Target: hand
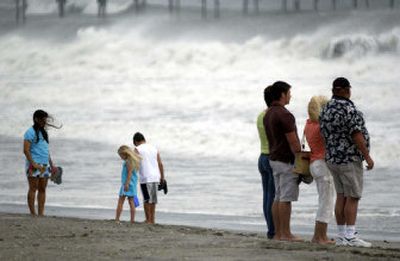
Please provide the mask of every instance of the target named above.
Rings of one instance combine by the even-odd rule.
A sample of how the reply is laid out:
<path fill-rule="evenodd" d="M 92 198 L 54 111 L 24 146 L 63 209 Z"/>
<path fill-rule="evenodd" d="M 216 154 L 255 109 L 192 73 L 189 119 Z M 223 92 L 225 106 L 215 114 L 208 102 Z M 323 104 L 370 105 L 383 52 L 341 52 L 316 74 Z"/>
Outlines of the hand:
<path fill-rule="evenodd" d="M 370 156 L 369 155 L 366 159 L 367 167 L 366 165 L 367 170 L 372 170 L 374 166 L 374 162 Z"/>
<path fill-rule="evenodd" d="M 50 167 L 51 173 L 53 175 L 55 175 L 57 172 L 57 167 L 53 165 Z"/>
<path fill-rule="evenodd" d="M 46 167 L 44 166 L 42 166 L 36 163 L 32 163 L 33 171 L 35 170 L 39 170 L 41 175 L 43 173 L 44 173 L 46 169 Z"/>
<path fill-rule="evenodd" d="M 53 165 L 51 165 L 50 170 L 50 178 L 53 182 L 54 180 L 55 179 L 57 170 L 55 166 Z"/>
<path fill-rule="evenodd" d="M 125 184 L 124 187 L 124 191 L 127 192 L 128 192 L 129 188 L 129 184 Z"/>

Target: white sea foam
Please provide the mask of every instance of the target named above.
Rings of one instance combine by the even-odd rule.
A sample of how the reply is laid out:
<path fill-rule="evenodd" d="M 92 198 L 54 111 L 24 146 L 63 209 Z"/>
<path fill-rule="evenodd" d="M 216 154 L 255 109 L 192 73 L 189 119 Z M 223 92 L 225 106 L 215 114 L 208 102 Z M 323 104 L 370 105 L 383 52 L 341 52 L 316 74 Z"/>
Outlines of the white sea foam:
<path fill-rule="evenodd" d="M 0 43 L 2 94 L 1 102 L 13 116 L 15 122 L 10 125 L 2 125 L 2 132 L 9 136 L 20 135 L 22 130 L 15 134 L 15 126 L 22 128 L 33 108 L 45 107 L 54 112 L 64 122 L 65 128 L 56 135 L 113 143 L 124 140 L 136 129 L 140 129 L 157 140 L 161 148 L 184 154 L 225 157 L 227 151 L 251 161 L 256 157 L 258 144 L 254 123 L 257 112 L 263 108 L 262 90 L 267 84 L 279 79 L 285 80 L 293 85 L 293 100 L 289 107 L 297 117 L 300 132 L 306 117 L 306 104 L 313 94 L 330 95 L 330 82 L 335 76 L 344 75 L 353 81 L 353 99 L 365 113 L 372 138 L 373 153 L 382 167 L 392 166 L 399 156 L 400 149 L 398 116 L 400 106 L 397 102 L 399 75 L 392 72 L 399 64 L 400 57 L 398 51 L 399 27 L 391 28 L 377 34 L 338 35 L 328 38 L 329 32 L 318 30 L 313 34 L 300 34 L 272 39 L 267 35 L 257 35 L 243 42 L 225 42 L 217 39 L 203 40 L 182 38 L 161 40 L 153 37 L 146 37 L 146 32 L 155 25 L 151 23 L 140 25 L 121 34 L 126 28 L 124 23 L 105 28 L 85 27 L 77 31 L 75 39 L 69 42 L 61 43 L 14 34 L 3 36 Z M 341 55 L 336 55 L 334 49 L 342 43 L 351 43 L 341 49 Z M 389 139 L 393 145 L 389 151 L 386 145 Z M 8 114 L 2 113 L 1 118 L 5 118 Z M 180 142 L 174 140 L 179 136 Z M 153 123 L 155 117 L 158 124 Z M 34 96 L 40 93 L 40 98 Z"/>

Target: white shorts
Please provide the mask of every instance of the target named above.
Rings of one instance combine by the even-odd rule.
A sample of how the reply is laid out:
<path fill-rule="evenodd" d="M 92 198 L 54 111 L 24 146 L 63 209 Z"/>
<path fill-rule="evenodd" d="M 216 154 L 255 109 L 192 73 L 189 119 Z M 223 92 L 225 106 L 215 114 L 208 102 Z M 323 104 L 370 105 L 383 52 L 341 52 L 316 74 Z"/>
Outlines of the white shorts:
<path fill-rule="evenodd" d="M 325 161 L 321 159 L 322 160 L 317 160 L 313 161 L 310 165 L 310 172 L 313 177 L 317 187 L 318 195 L 318 208 L 316 217 L 316 221 L 325 223 L 329 223 L 332 219 L 334 211 L 334 206 L 335 190 L 333 178 L 329 170 Z"/>

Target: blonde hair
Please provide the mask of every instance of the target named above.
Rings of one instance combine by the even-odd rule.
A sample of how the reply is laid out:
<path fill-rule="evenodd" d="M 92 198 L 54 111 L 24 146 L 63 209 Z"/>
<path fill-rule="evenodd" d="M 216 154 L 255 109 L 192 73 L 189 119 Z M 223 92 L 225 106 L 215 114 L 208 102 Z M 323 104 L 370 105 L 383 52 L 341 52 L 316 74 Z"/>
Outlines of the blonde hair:
<path fill-rule="evenodd" d="M 324 96 L 313 96 L 310 100 L 309 104 L 308 105 L 308 110 L 309 118 L 313 121 L 319 122 L 319 116 L 322 109 L 327 103 L 328 102 L 328 98 Z"/>
<path fill-rule="evenodd" d="M 121 145 L 118 150 L 118 154 L 123 154 L 127 156 L 127 157 L 126 161 L 132 165 L 137 172 L 139 169 L 141 158 L 141 156 L 139 155 L 128 146 L 124 145 Z"/>

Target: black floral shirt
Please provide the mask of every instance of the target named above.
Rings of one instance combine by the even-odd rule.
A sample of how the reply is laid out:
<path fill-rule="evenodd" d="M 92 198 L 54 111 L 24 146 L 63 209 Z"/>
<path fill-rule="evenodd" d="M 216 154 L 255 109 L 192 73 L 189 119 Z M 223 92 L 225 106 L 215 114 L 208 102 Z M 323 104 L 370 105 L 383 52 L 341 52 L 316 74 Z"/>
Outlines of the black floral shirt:
<path fill-rule="evenodd" d="M 333 164 L 345 164 L 356 161 L 364 161 L 363 157 L 361 153 L 357 148 L 351 136 L 355 132 L 360 131 L 363 135 L 369 150 L 369 140 L 370 140 L 368 132 L 365 126 L 365 122 L 361 111 L 357 110 L 353 102 L 345 98 L 337 96 L 333 96 L 332 98 L 323 109 L 320 115 L 320 125 L 322 136 L 324 137 L 326 149 L 326 153 L 325 157 L 327 162 Z"/>

